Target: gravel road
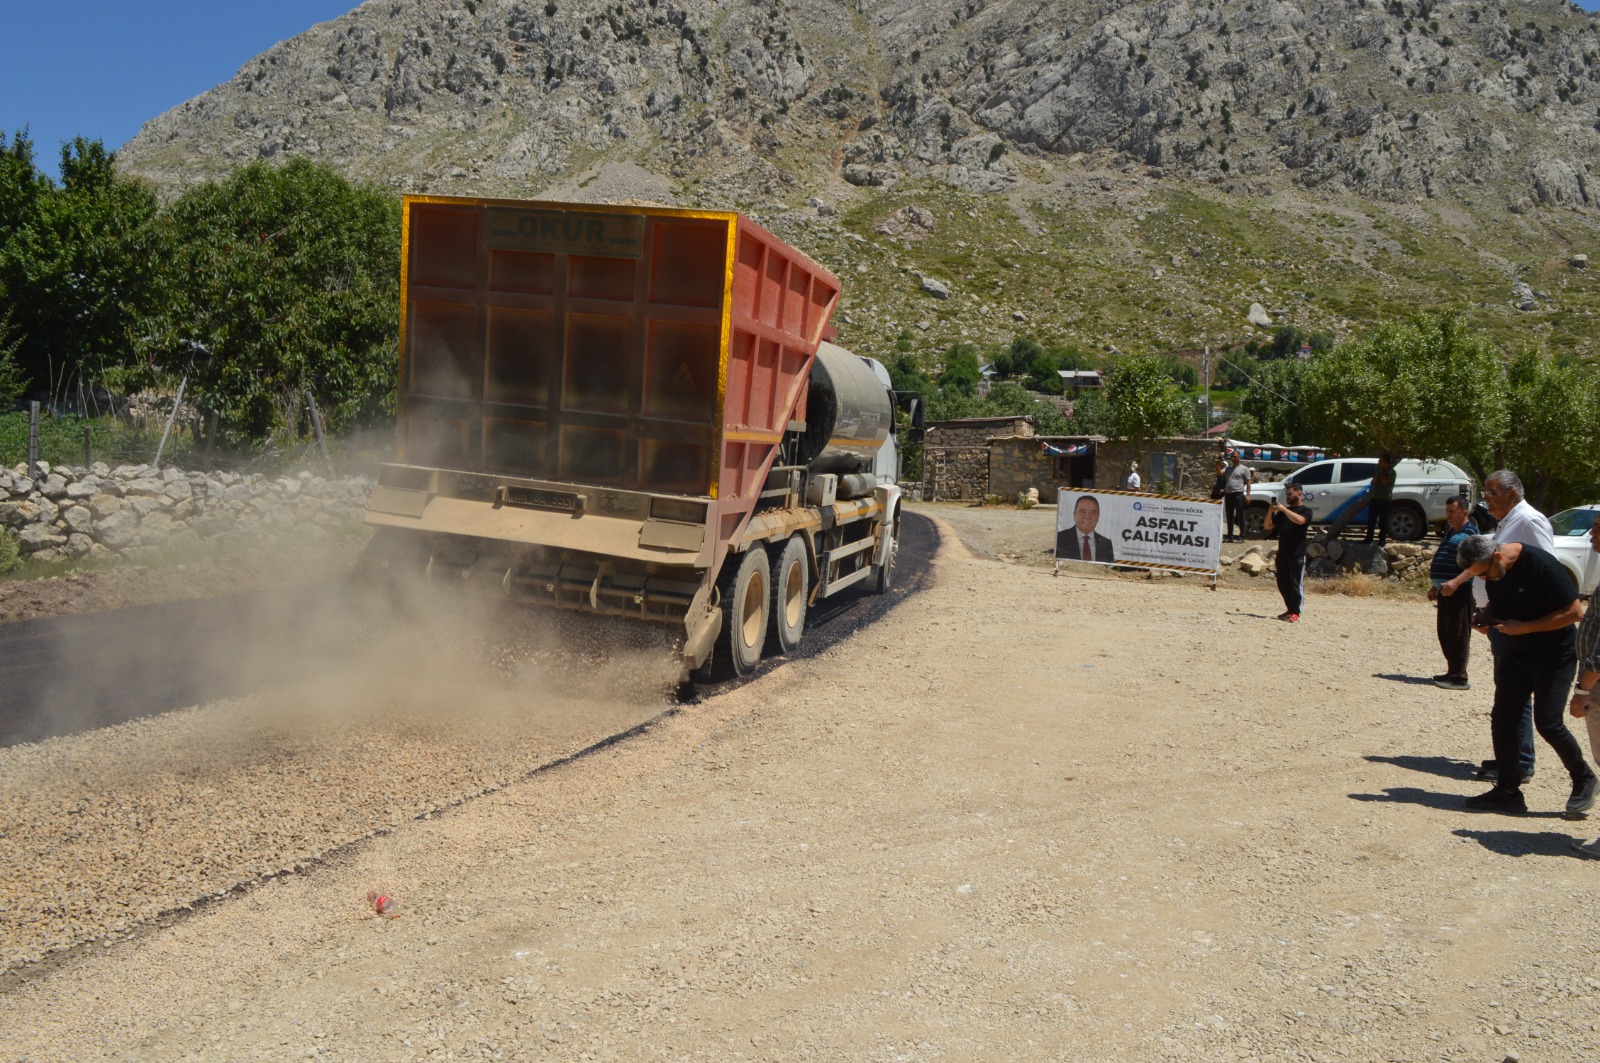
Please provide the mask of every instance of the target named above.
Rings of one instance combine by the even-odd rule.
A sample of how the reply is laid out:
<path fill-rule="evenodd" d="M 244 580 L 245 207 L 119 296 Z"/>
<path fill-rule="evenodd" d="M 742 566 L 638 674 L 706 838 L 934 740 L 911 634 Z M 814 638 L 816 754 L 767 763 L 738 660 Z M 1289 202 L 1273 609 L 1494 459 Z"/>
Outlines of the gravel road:
<path fill-rule="evenodd" d="M 1600 1058 L 1600 968 L 1579 916 L 1600 880 L 1600 865 L 1571 856 L 1568 839 L 1597 829 L 1557 817 L 1566 795 L 1546 750 L 1523 818 L 1465 814 L 1471 763 L 1487 753 L 1488 678 L 1479 664 L 1472 693 L 1445 693 L 1420 679 L 1440 670 L 1431 614 L 1420 600 L 1314 596 L 1300 626 L 1272 622 L 1280 604 L 1266 580 L 1209 590 L 1199 580 L 1103 577 L 993 559 L 1048 547 L 1049 515 L 1018 514 L 986 537 L 944 507 L 917 507 L 956 522 L 984 557 L 947 538 L 928 587 L 840 644 L 675 711 L 619 698 L 519 697 L 466 664 L 423 669 L 447 647 L 405 644 L 348 681 L 177 713 L 88 735 L 0 751 L 0 941 L 9 973 L 0 991 L 0 1055 L 7 1059 L 1102 1060 L 1574 1060 Z M 85 901 L 122 921 L 89 920 L 76 946 L 45 954 L 40 927 Z M 374 825 L 369 839 L 315 855 L 352 817 Z M 239 886 L 213 869 L 251 853 L 260 879 Z M 400 918 L 380 919 L 364 900 L 376 888 L 399 899 Z M 561 762 L 529 776 L 510 775 L 505 765 L 531 755 Z"/>

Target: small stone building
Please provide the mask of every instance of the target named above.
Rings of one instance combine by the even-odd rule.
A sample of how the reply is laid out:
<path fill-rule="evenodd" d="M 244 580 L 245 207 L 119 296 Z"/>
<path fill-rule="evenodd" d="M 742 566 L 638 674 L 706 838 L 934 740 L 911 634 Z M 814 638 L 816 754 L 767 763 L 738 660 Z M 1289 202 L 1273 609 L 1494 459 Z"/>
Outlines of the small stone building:
<path fill-rule="evenodd" d="M 992 495 L 1009 501 L 1030 488 L 1038 488 L 1041 502 L 1054 503 L 1059 489 L 1120 489 L 1133 453 L 1132 443 L 1095 436 L 1040 437 L 1021 419 L 990 419 L 941 423 L 953 427 L 937 436 L 931 428 L 924 454 L 924 498 L 931 500 L 978 499 Z M 1218 441 L 1187 438 L 1165 438 L 1152 441 L 1139 451 L 1142 491 L 1207 497 L 1215 477 L 1215 461 L 1223 450 Z"/>

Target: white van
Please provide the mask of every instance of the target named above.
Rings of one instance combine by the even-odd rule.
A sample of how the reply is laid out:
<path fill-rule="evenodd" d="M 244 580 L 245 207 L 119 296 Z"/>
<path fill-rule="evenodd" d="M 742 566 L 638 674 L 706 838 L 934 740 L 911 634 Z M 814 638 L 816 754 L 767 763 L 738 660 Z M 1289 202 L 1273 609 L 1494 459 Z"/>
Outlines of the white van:
<path fill-rule="evenodd" d="M 1312 525 L 1328 525 L 1344 516 L 1353 505 L 1349 526 L 1364 527 L 1367 512 L 1363 497 L 1378 466 L 1378 458 L 1335 458 L 1309 464 L 1276 483 L 1253 483 L 1245 517 L 1246 537 L 1261 538 L 1264 519 L 1271 503 L 1283 500 L 1287 483 L 1299 483 L 1304 491 L 1304 504 L 1312 510 Z M 1423 538 L 1431 526 L 1443 526 L 1446 499 L 1462 494 L 1470 505 L 1474 502 L 1473 480 L 1462 470 L 1450 462 L 1403 459 L 1395 465 L 1396 479 L 1392 504 L 1384 520 L 1384 534 L 1391 540 L 1415 540 Z"/>

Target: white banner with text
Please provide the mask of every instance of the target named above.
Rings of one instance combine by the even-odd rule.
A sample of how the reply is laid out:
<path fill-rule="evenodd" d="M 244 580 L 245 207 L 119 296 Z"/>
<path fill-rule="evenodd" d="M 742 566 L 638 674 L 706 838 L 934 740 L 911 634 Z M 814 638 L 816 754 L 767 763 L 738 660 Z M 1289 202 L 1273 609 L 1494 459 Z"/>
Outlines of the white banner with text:
<path fill-rule="evenodd" d="M 1056 561 L 1070 560 L 1214 574 L 1219 571 L 1224 506 L 1218 501 L 1117 491 L 1061 491 L 1058 496 Z"/>

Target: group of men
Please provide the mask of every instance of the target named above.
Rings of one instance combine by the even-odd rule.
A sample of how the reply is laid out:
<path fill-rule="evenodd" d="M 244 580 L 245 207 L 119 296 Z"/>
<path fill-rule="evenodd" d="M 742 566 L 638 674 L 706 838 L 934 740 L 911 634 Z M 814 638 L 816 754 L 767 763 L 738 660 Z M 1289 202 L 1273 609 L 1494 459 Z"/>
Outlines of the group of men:
<path fill-rule="evenodd" d="M 1433 681 L 1444 689 L 1469 690 L 1468 668 L 1473 630 L 1487 635 L 1493 663 L 1494 693 L 1491 712 L 1491 737 L 1495 757 L 1480 764 L 1478 778 L 1494 783 L 1489 791 L 1466 799 L 1467 808 L 1481 811 L 1526 812 L 1522 785 L 1534 776 L 1534 733 L 1553 746 L 1569 776 L 1572 790 L 1564 814 L 1580 819 L 1594 806 L 1600 782 L 1562 718 L 1564 705 L 1574 717 L 1587 717 L 1592 750 L 1600 756 L 1600 711 L 1589 717 L 1588 707 L 1596 680 L 1600 678 L 1600 610 L 1585 612 L 1577 587 L 1554 555 L 1550 521 L 1525 499 L 1523 483 L 1511 470 L 1498 470 L 1485 480 L 1484 503 L 1495 524 L 1492 534 L 1484 534 L 1470 516 L 1467 499 L 1458 496 L 1446 502 L 1447 532 L 1430 568 L 1429 598 L 1438 605 L 1436 629 L 1447 670 Z M 1600 857 L 1600 841 L 1577 845 L 1586 856 Z M 1600 552 L 1599 519 L 1590 534 L 1591 545 Z"/>

